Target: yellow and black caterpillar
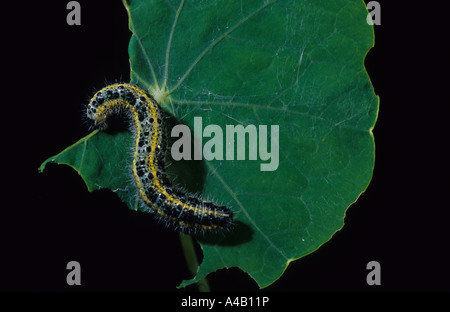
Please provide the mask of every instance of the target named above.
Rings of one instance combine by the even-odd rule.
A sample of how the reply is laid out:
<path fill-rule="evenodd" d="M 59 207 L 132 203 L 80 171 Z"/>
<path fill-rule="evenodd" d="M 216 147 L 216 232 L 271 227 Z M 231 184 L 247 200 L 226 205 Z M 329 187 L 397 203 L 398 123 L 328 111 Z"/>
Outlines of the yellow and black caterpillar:
<path fill-rule="evenodd" d="M 167 135 L 165 129 L 160 107 L 153 97 L 139 87 L 129 84 L 113 84 L 102 89 L 93 96 L 86 109 L 88 119 L 92 121 L 94 126 L 104 130 L 107 126 L 107 117 L 114 113 L 125 113 L 130 117 L 132 130 L 135 135 L 132 169 L 135 183 L 139 194 L 140 200 L 168 225 L 177 230 L 187 233 L 206 232 L 226 229 L 230 228 L 233 222 L 233 214 L 229 208 L 204 200 L 175 188 L 169 180 L 165 168 L 165 154 L 167 150 Z"/>

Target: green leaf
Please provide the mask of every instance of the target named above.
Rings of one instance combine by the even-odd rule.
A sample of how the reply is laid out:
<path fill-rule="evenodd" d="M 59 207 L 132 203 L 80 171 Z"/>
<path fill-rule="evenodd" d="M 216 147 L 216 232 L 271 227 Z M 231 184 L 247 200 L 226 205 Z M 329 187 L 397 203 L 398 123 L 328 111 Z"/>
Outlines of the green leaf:
<path fill-rule="evenodd" d="M 182 288 L 221 268 L 238 267 L 249 274 L 262 288 L 270 285 L 281 275 L 290 262 L 314 251 L 331 238 L 344 224 L 345 211 L 369 185 L 374 165 L 374 141 L 371 131 L 377 118 L 378 102 L 363 64 L 364 58 L 374 41 L 373 28 L 366 23 L 367 9 L 362 1 L 337 0 L 320 2 L 314 0 L 268 1 L 255 0 L 237 1 L 222 0 L 184 1 L 125 1 L 129 16 L 129 27 L 133 33 L 129 47 L 131 70 L 131 82 L 149 90 L 166 110 L 192 129 L 195 116 L 203 117 L 203 125 L 216 124 L 225 130 L 225 125 L 279 125 L 280 156 L 278 169 L 274 171 L 259 171 L 262 161 L 236 160 L 193 162 L 174 162 L 170 169 L 180 183 L 232 208 L 236 215 L 236 227 L 233 232 L 219 237 L 198 239 L 205 255 L 195 278 L 181 283 Z M 129 133 L 110 134 L 99 132 L 85 138 L 44 163 L 52 160 L 72 166 L 81 174 L 89 189 L 108 188 L 116 192 L 131 209 L 137 209 L 134 184 L 129 176 L 131 137 Z"/>
<path fill-rule="evenodd" d="M 136 187 L 129 182 L 132 181 L 130 172 L 123 169 L 130 168 L 131 158 L 130 147 L 132 144 L 132 137 L 130 132 L 119 132 L 113 135 L 96 130 L 67 148 L 60 153 L 45 160 L 39 169 L 42 173 L 49 162 L 68 165 L 77 171 L 83 179 L 87 186 L 89 191 L 105 188 L 109 189 L 116 193 L 131 209 L 136 210 L 138 206 L 135 194 Z"/>

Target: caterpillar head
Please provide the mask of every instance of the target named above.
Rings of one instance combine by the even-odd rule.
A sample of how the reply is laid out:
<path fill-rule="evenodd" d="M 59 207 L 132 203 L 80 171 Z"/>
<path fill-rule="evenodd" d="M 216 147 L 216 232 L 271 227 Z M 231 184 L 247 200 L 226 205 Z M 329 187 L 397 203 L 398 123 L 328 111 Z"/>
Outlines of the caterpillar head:
<path fill-rule="evenodd" d="M 104 97 L 101 93 L 100 94 L 96 94 L 90 101 L 86 109 L 86 116 L 91 122 L 93 127 L 96 128 L 100 128 L 101 130 L 105 130 L 108 126 L 106 121 L 109 113 L 105 108 L 104 110 L 105 106 L 101 107 L 101 103 L 102 105 L 104 101 Z"/>

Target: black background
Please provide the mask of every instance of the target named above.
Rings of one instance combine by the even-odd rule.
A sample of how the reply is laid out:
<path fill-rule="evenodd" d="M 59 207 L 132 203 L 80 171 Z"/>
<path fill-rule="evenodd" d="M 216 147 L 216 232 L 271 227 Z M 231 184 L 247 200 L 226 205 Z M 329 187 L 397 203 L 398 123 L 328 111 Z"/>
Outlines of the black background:
<path fill-rule="evenodd" d="M 111 82 L 129 81 L 128 44 L 130 36 L 126 12 L 121 1 L 79 1 L 82 9 L 82 26 L 68 26 L 66 22 L 66 1 L 32 2 L 17 7 L 10 3 L 5 6 L 2 22 L 3 79 L 2 128 L 3 147 L 2 176 L 4 180 L 0 213 L 0 291 L 172 291 L 184 279 L 190 278 L 181 250 L 177 234 L 157 226 L 150 215 L 129 211 L 111 191 L 88 192 L 81 178 L 67 166 L 49 165 L 44 174 L 38 174 L 38 167 L 48 157 L 55 154 L 89 132 L 82 120 L 82 106 L 96 90 Z M 376 143 L 376 165 L 372 182 L 365 193 L 347 211 L 344 228 L 314 253 L 290 264 L 283 276 L 264 291 L 450 291 L 449 208 L 449 165 L 447 111 L 449 97 L 443 95 L 448 89 L 448 28 L 445 16 L 446 8 L 395 4 L 390 1 L 380 1 L 382 10 L 381 26 L 375 26 L 376 44 L 367 56 L 366 66 L 376 92 L 381 98 L 379 117 L 374 132 Z M 212 291 L 258 291 L 256 283 L 239 269 L 221 270 L 209 277 Z M 82 270 L 82 285 L 69 287 L 66 283 L 66 263 L 72 260 L 80 261 Z M 368 286 L 366 282 L 366 263 L 376 259 L 381 265 L 381 286 Z"/>

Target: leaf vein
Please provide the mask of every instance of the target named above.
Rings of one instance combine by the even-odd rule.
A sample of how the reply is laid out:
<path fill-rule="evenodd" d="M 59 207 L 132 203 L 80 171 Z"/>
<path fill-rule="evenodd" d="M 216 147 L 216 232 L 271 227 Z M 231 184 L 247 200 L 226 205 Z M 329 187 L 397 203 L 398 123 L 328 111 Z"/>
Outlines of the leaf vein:
<path fill-rule="evenodd" d="M 130 8 L 125 0 L 123 2 L 129 16 L 129 27 L 136 39 L 139 44 L 139 46 L 149 67 L 156 85 L 159 89 L 159 85 L 156 77 L 156 73 L 153 65 L 147 52 L 147 51 L 144 46 L 141 39 L 137 34 L 133 21 L 133 17 L 132 19 Z"/>
<path fill-rule="evenodd" d="M 278 0 L 266 1 L 261 7 L 260 7 L 242 19 L 227 31 L 220 36 L 204 49 L 189 67 L 183 76 L 182 76 L 174 87 L 168 91 L 168 95 L 172 94 L 175 90 L 179 88 L 180 86 L 189 75 L 198 63 L 202 60 L 205 55 L 230 34 L 246 22 L 262 10 L 271 4 L 275 3 Z"/>
<path fill-rule="evenodd" d="M 238 198 L 234 192 L 221 176 L 215 169 L 210 162 L 206 162 L 207 165 L 211 171 L 213 175 L 217 176 L 216 177 L 224 187 L 238 205 L 249 221 L 253 226 L 268 243 L 272 247 L 285 259 L 287 260 L 289 259 L 280 248 L 277 247 L 274 243 L 261 229 L 253 220 L 244 206 Z"/>
<path fill-rule="evenodd" d="M 184 0 L 182 0 L 178 9 L 176 13 L 169 37 L 168 42 L 166 49 L 165 67 L 164 80 L 162 88 L 164 91 L 167 85 L 169 68 L 170 52 L 173 39 L 173 35 L 175 31 L 176 26 L 178 22 L 179 17 L 184 6 Z"/>
<path fill-rule="evenodd" d="M 285 107 L 280 108 L 271 106 L 264 106 L 251 103 L 233 102 L 206 101 L 196 101 L 182 100 L 170 98 L 175 105 L 219 105 L 217 106 L 246 107 L 255 110 L 257 109 L 274 111 L 283 113 L 291 115 L 296 115 L 305 117 L 313 120 L 317 120 L 326 122 L 330 124 L 334 127 L 341 127 L 349 129 L 360 130 L 366 130 L 350 126 L 346 125 L 345 126 L 345 122 L 351 120 L 351 118 L 339 121 L 335 121 L 329 120 L 320 116 L 313 115 L 292 110 L 290 110 Z"/>

